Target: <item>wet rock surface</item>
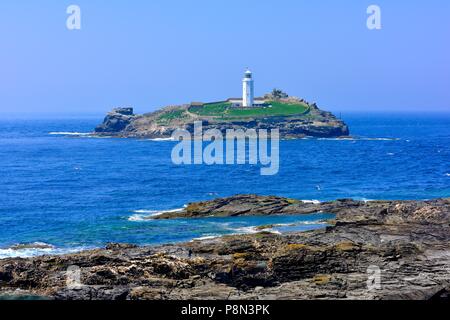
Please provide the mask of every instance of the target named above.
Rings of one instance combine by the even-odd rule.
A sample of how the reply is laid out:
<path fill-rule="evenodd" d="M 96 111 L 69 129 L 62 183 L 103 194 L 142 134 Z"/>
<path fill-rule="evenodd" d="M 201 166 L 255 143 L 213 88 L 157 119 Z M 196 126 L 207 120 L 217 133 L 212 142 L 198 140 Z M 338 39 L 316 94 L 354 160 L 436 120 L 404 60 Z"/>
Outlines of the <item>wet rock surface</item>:
<path fill-rule="evenodd" d="M 191 217 L 212 215 L 225 216 L 268 214 L 296 214 L 322 211 L 336 213 L 336 218 L 333 224 L 321 230 L 300 233 L 278 234 L 264 232 L 248 235 L 237 235 L 173 245 L 144 247 L 122 244 L 109 244 L 106 248 L 61 256 L 49 256 L 26 259 L 0 259 L 0 288 L 4 295 L 31 295 L 54 299 L 319 299 L 448 299 L 450 290 L 450 199 L 441 199 L 426 201 L 384 201 L 364 202 L 345 200 L 322 203 L 305 203 L 293 199 L 242 195 L 234 197 L 192 204 L 181 214 Z M 379 271 L 379 287 L 372 276 Z M 176 218 L 166 214 L 165 218 Z"/>

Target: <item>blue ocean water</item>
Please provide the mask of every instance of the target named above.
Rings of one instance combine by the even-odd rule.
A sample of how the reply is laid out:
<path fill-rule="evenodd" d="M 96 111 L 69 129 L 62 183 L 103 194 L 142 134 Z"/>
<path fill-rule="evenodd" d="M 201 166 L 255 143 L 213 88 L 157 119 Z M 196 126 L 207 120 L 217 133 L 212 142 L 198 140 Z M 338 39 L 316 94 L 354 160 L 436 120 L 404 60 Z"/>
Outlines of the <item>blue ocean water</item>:
<path fill-rule="evenodd" d="M 97 139 L 64 134 L 64 132 L 89 132 L 103 119 L 99 118 L 61 119 L 12 119 L 0 121 L 0 258 L 19 255 L 25 256 L 40 253 L 57 253 L 103 246 L 108 242 L 123 242 L 141 244 L 150 244 L 182 241 L 231 233 L 252 232 L 253 225 L 280 224 L 278 232 L 291 228 L 305 230 L 324 226 L 321 221 L 330 216 L 281 217 L 206 218 L 197 220 L 143 221 L 142 217 L 159 211 L 182 208 L 186 203 L 243 193 L 286 196 L 299 199 L 325 201 L 339 198 L 374 199 L 425 199 L 450 196 L 450 114 L 350 114 L 343 117 L 356 138 L 351 140 L 319 139 L 280 141 L 280 172 L 274 176 L 261 176 L 259 166 L 244 165 L 220 166 L 195 165 L 179 166 L 172 164 L 170 155 L 175 142 L 125 139 Z M 54 248 L 42 249 L 13 250 L 10 246 L 36 242 L 51 244 Z"/>

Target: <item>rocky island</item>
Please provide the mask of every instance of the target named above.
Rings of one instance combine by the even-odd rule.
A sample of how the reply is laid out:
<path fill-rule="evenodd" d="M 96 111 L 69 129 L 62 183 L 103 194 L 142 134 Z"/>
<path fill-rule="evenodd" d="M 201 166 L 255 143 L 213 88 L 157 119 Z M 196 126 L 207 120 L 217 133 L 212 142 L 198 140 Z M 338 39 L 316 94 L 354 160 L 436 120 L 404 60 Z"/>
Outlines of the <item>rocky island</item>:
<path fill-rule="evenodd" d="M 281 138 L 288 139 L 303 138 L 308 136 L 328 138 L 335 137 L 344 137 L 349 135 L 349 130 L 347 125 L 331 113 L 319 109 L 315 103 L 309 103 L 302 99 L 281 94 L 274 92 L 263 97 L 255 99 L 255 105 L 251 107 L 244 107 L 240 105 L 239 99 L 229 99 L 225 101 L 210 103 L 193 103 L 176 106 L 169 106 L 154 112 L 141 115 L 135 115 L 132 108 L 117 108 L 108 113 L 102 124 L 98 126 L 93 134 L 97 136 L 141 138 L 170 138 L 175 129 L 184 129 L 193 133 L 194 122 L 201 121 L 205 130 L 212 129 L 218 129 L 225 135 L 226 129 L 279 129 Z"/>
<path fill-rule="evenodd" d="M 272 196 L 238 195 L 233 197 L 188 204 L 184 211 L 159 215 L 159 219 L 252 215 L 297 214 L 320 212 L 334 213 L 336 218 L 321 230 L 276 234 L 271 232 L 271 226 L 263 226 L 257 234 L 232 235 L 211 239 L 178 244 L 145 247 L 123 244 L 110 244 L 106 248 L 61 256 L 48 256 L 25 259 L 0 259 L 0 292 L 7 295 L 32 295 L 52 299 L 280 299 L 449 299 L 450 288 L 450 199 L 439 199 L 427 201 L 377 201 L 367 202 L 345 199 L 322 203 L 314 203 Z M 67 278 L 71 265 L 79 268 L 80 283 L 68 285 Z M 380 287 L 370 288 L 372 270 L 379 270 Z"/>

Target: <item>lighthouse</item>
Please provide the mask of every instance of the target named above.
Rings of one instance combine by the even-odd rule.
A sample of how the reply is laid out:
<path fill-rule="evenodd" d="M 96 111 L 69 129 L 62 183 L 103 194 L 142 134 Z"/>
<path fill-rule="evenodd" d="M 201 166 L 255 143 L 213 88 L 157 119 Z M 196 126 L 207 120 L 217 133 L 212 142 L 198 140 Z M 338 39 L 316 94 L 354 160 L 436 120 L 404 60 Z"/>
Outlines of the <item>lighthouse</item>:
<path fill-rule="evenodd" d="M 248 68 L 244 75 L 243 84 L 243 107 L 252 107 L 254 103 L 254 82 L 252 77 L 252 73 Z"/>

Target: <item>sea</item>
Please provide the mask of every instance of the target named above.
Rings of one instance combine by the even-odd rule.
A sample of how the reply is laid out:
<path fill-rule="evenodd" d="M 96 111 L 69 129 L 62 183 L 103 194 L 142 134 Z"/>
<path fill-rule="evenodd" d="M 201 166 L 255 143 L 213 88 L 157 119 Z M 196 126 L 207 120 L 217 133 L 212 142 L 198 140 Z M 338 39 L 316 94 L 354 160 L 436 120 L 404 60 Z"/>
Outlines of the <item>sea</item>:
<path fill-rule="evenodd" d="M 92 138 L 87 135 L 103 118 L 82 116 L 45 118 L 3 117 L 0 121 L 0 259 L 12 257 L 27 257 L 46 254 L 61 254 L 102 247 L 111 242 L 152 245 L 217 238 L 223 235 L 258 232 L 256 226 L 273 225 L 268 231 L 278 233 L 310 230 L 324 227 L 332 215 L 326 213 L 286 216 L 153 220 L 147 219 L 164 211 L 181 210 L 187 203 L 241 194 L 275 195 L 315 202 L 347 198 L 369 201 L 380 199 L 429 199 L 450 196 L 450 114 L 365 113 L 351 113 L 341 115 L 351 129 L 352 139 L 315 139 L 285 140 L 280 142 L 280 166 L 278 175 L 260 176 L 260 165 L 176 165 L 172 163 L 171 152 L 176 142 L 171 141 L 140 139 Z"/>

